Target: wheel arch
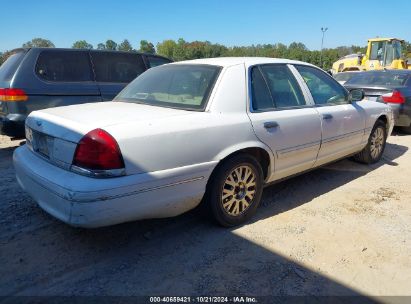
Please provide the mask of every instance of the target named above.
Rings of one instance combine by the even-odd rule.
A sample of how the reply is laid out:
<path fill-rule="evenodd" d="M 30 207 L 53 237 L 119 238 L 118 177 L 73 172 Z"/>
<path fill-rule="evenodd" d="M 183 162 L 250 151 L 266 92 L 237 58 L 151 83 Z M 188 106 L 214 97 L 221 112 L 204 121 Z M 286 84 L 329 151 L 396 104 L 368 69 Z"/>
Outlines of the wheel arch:
<path fill-rule="evenodd" d="M 251 155 L 257 159 L 261 166 L 263 171 L 264 176 L 264 180 L 271 176 L 271 175 L 274 170 L 274 158 L 272 153 L 270 149 L 262 143 L 257 143 L 251 142 L 253 143 L 248 143 L 237 145 L 233 147 L 228 148 L 224 150 L 216 156 L 215 160 L 218 160 L 219 162 L 213 170 L 212 175 L 216 170 L 219 166 L 221 164 L 226 160 L 236 155 L 241 154 L 246 154 Z"/>
<path fill-rule="evenodd" d="M 388 134 L 390 127 L 389 121 L 387 115 L 383 114 L 382 114 L 378 116 L 378 119 L 377 117 L 375 124 L 377 121 L 381 121 L 386 124 L 387 135 L 390 135 Z"/>

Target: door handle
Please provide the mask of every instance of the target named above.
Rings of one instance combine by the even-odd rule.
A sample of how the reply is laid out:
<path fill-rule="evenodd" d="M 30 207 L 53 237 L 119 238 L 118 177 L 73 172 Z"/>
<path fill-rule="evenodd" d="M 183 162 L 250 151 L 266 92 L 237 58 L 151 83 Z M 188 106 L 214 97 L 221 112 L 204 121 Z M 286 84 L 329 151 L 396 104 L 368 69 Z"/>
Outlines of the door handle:
<path fill-rule="evenodd" d="M 264 122 L 264 128 L 269 129 L 273 128 L 277 128 L 279 126 L 277 122 L 276 121 L 272 121 L 270 122 Z"/>
<path fill-rule="evenodd" d="M 329 120 L 333 118 L 333 115 L 331 114 L 323 114 L 322 116 L 324 120 Z"/>

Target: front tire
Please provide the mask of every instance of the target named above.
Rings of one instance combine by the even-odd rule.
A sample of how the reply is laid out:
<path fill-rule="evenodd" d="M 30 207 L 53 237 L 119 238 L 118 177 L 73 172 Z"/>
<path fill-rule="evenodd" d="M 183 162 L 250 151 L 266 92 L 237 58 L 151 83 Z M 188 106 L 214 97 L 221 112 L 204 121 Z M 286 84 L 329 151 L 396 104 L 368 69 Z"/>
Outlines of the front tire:
<path fill-rule="evenodd" d="M 211 210 L 214 219 L 221 225 L 225 227 L 230 227 L 242 224 L 249 220 L 254 214 L 261 200 L 263 185 L 263 172 L 260 164 L 253 156 L 246 154 L 239 154 L 223 162 L 216 170 L 210 182 L 207 192 L 207 199 L 208 205 Z"/>
<path fill-rule="evenodd" d="M 386 125 L 382 120 L 378 120 L 375 124 L 372 130 L 366 147 L 360 152 L 356 155 L 354 157 L 355 160 L 366 164 L 370 164 L 377 163 L 381 158 L 383 154 L 385 148 L 387 136 L 387 132 Z"/>

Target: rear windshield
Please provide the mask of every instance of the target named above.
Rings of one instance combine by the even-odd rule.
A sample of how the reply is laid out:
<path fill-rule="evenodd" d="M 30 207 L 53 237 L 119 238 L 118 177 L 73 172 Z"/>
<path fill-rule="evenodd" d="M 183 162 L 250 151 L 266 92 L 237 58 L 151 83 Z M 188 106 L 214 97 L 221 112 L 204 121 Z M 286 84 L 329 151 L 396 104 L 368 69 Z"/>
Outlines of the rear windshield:
<path fill-rule="evenodd" d="M 356 73 L 340 73 L 332 76 L 338 81 L 347 81 L 356 75 L 354 74 Z"/>
<path fill-rule="evenodd" d="M 26 52 L 25 50 L 20 50 L 10 56 L 0 67 L 0 81 L 10 81 L 13 77 L 22 60 L 23 59 Z"/>
<path fill-rule="evenodd" d="M 168 107 L 185 109 L 200 110 L 204 109 L 212 89 L 222 67 L 207 65 L 182 65 L 169 65 L 161 66 L 150 69 L 138 77 L 123 90 L 114 100 L 121 101 L 132 102 L 151 105 Z"/>
<path fill-rule="evenodd" d="M 381 86 L 404 86 L 406 82 L 409 77 L 409 74 L 403 73 L 392 73 L 381 72 L 377 73 L 358 73 L 344 84 L 357 85 Z"/>

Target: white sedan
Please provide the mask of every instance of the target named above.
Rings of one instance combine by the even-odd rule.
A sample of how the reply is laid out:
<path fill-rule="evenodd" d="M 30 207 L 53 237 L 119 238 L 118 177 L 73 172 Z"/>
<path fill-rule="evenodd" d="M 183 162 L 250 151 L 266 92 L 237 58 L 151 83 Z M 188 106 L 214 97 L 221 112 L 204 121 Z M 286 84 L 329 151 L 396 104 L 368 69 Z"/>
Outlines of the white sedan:
<path fill-rule="evenodd" d="M 150 69 L 134 80 L 111 102 L 94 103 L 47 109 L 31 113 L 26 121 L 27 144 L 14 151 L 14 163 L 18 182 L 44 210 L 59 219 L 73 226 L 96 227 L 141 219 L 175 216 L 194 208 L 203 200 L 217 222 L 224 226 L 232 226 L 244 223 L 254 214 L 259 204 L 264 186 L 351 155 L 363 163 L 375 163 L 382 157 L 387 137 L 393 129 L 393 116 L 389 107 L 381 103 L 362 100 L 363 92 L 357 89 L 349 93 L 329 75 L 315 66 L 297 61 L 263 58 L 215 58 L 174 63 Z"/>

